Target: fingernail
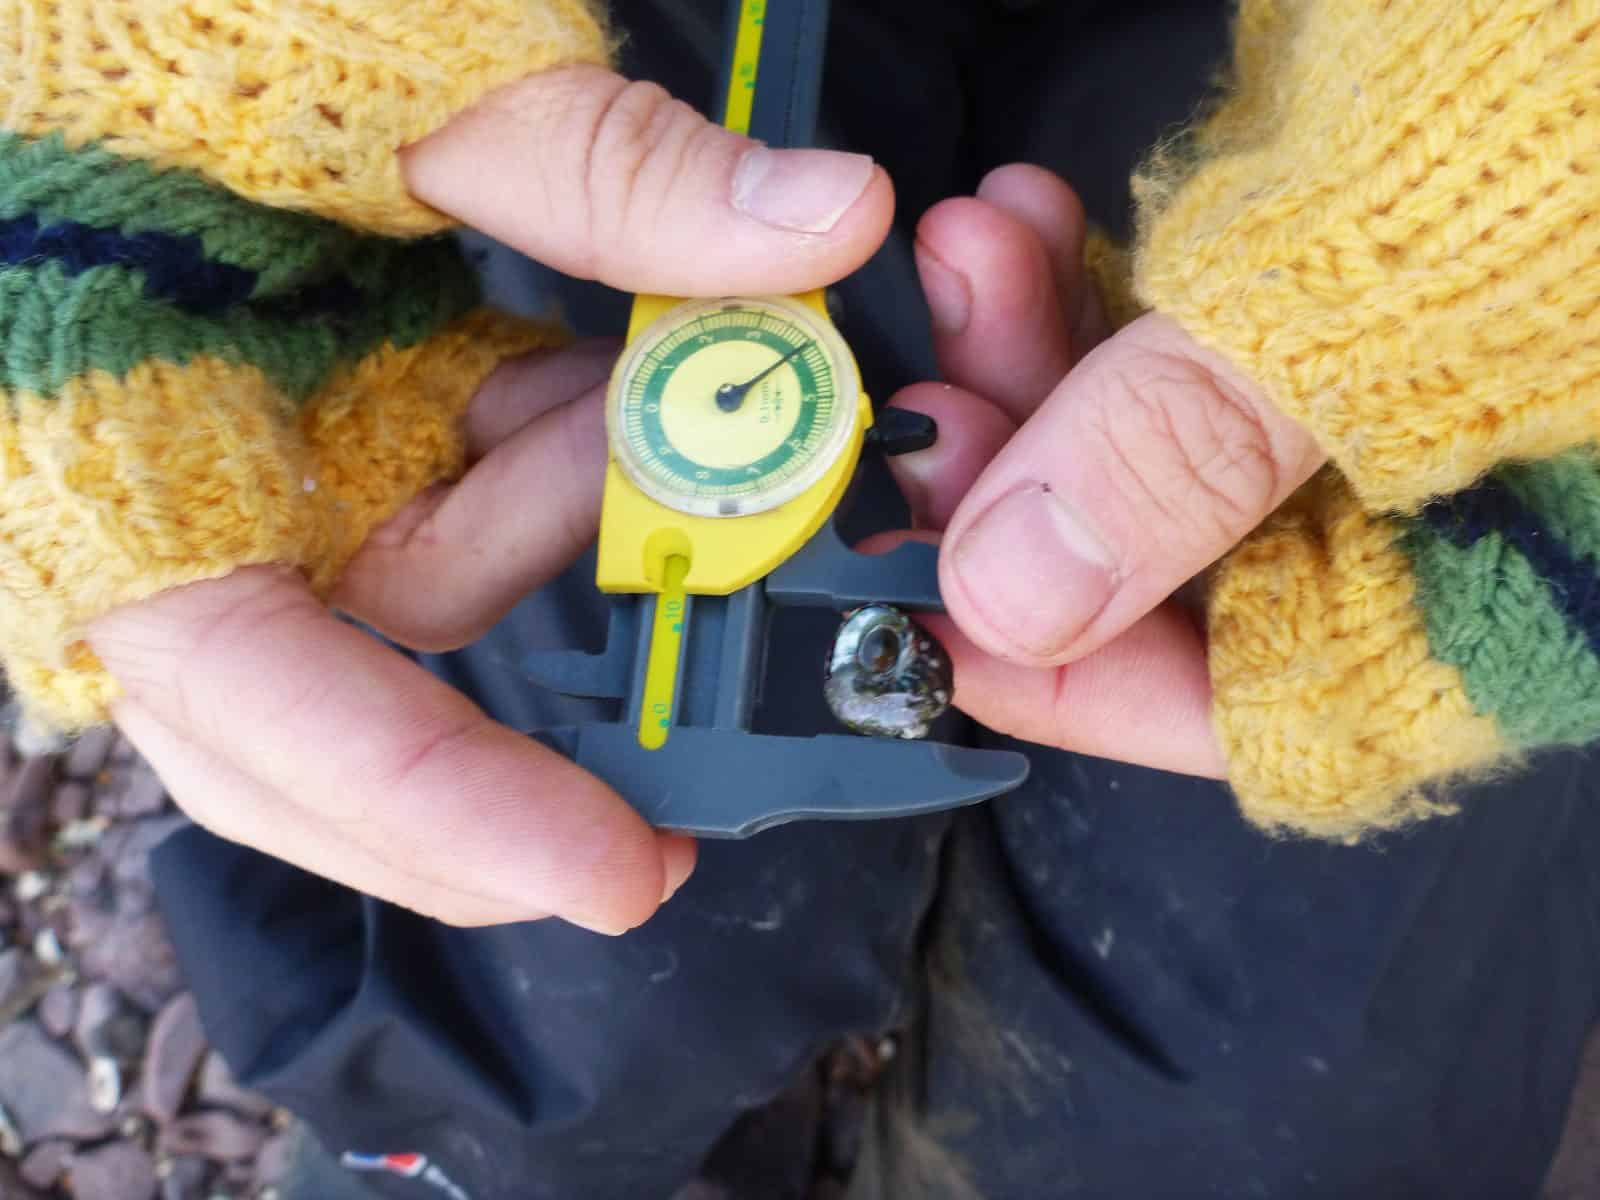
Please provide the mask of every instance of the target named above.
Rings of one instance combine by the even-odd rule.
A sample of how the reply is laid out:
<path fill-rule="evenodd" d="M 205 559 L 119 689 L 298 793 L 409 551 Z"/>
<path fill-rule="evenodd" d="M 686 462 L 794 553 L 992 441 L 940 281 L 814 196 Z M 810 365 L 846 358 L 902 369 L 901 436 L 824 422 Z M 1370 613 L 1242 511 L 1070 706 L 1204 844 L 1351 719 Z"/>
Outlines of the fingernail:
<path fill-rule="evenodd" d="M 1048 484 L 1028 483 L 1001 497 L 963 533 L 951 551 L 953 566 L 971 602 L 999 638 L 1029 654 L 1049 659 L 1065 652 L 1108 603 L 1118 583 L 1114 556 L 1092 528 Z"/>
<path fill-rule="evenodd" d="M 759 146 L 747 152 L 737 167 L 733 180 L 732 201 L 737 210 L 765 224 L 781 229 L 816 234 L 828 233 L 863 194 L 874 176 L 874 163 L 870 156 L 823 150 L 773 150 Z"/>
<path fill-rule="evenodd" d="M 936 448 L 898 456 L 892 459 L 894 477 L 910 511 L 913 527 L 921 528 L 927 525 L 929 514 L 929 500 L 939 473 Z"/>
<path fill-rule="evenodd" d="M 927 528 L 929 521 L 929 486 L 922 473 L 919 465 L 913 462 L 918 456 L 914 454 L 906 456 L 906 460 L 896 464 L 896 479 L 906 503 L 912 527 L 918 529 Z"/>
<path fill-rule="evenodd" d="M 944 336 L 954 336 L 964 331 L 969 319 L 971 303 L 970 287 L 965 277 L 944 263 L 930 251 L 919 244 L 916 250 L 916 258 L 926 300 L 935 332 Z"/>
<path fill-rule="evenodd" d="M 697 859 L 696 843 L 692 838 L 680 836 L 664 836 L 662 840 L 665 874 L 665 884 L 660 902 L 664 904 L 674 896 L 694 872 Z"/>
<path fill-rule="evenodd" d="M 619 937 L 630 931 L 630 927 L 619 927 L 599 922 L 593 923 L 573 917 L 566 916 L 568 923 L 589 932 L 608 937 Z"/>

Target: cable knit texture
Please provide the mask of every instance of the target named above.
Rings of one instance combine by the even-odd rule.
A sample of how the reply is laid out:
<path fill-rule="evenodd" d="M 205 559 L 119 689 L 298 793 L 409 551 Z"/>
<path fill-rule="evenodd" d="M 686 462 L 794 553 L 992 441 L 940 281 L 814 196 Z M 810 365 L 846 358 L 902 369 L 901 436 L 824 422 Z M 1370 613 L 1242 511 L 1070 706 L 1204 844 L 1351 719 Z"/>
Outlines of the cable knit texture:
<path fill-rule="evenodd" d="M 431 132 L 491 90 L 546 67 L 605 60 L 608 48 L 604 27 L 586 0 L 75 0 L 8 0 L 0 34 L 0 127 L 32 138 L 58 132 L 72 149 L 96 143 L 125 158 L 195 170 L 240 196 L 269 206 L 311 212 L 382 234 L 415 235 L 444 229 L 446 218 L 409 197 L 403 185 L 395 151 Z"/>
<path fill-rule="evenodd" d="M 552 64 L 605 58 L 604 29 L 580 0 L 423 0 L 399 5 L 362 0 L 13 0 L 0 33 L 0 541 L 0 657 L 32 723 L 70 731 L 103 720 L 117 689 L 81 640 L 85 623 L 121 604 L 254 563 L 294 565 L 325 595 L 369 532 L 423 488 L 461 470 L 460 418 L 477 386 L 503 358 L 560 340 L 560 331 L 478 311 L 476 280 L 451 238 L 434 235 L 445 219 L 405 194 L 395 153 L 498 85 Z"/>
<path fill-rule="evenodd" d="M 1233 100 L 1145 179 L 1150 220 L 1137 267 L 1140 296 L 1247 370 L 1287 413 L 1308 426 L 1372 510 L 1414 511 L 1433 496 L 1459 490 L 1506 460 L 1547 457 L 1595 438 L 1600 359 L 1600 0 L 1250 0 L 1241 16 L 1238 89 Z"/>
<path fill-rule="evenodd" d="M 1224 101 L 1207 119 L 1157 152 L 1138 183 L 1144 212 L 1134 266 L 1139 297 L 1248 370 L 1280 407 L 1312 430 L 1335 463 L 1219 567 L 1209 609 L 1216 720 L 1244 812 L 1269 828 L 1349 840 L 1448 808 L 1451 784 L 1512 766 L 1525 751 L 1600 738 L 1600 473 L 1594 451 L 1600 422 L 1600 0 L 1247 0 L 1239 14 L 1234 69 Z"/>

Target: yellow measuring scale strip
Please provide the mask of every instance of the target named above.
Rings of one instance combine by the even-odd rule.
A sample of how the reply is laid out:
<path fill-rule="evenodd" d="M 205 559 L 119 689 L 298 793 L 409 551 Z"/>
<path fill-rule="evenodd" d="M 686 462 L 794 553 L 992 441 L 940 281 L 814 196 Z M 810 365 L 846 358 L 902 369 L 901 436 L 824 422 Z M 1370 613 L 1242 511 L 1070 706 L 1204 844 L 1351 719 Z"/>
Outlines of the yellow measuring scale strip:
<path fill-rule="evenodd" d="M 689 559 L 681 555 L 671 555 L 665 560 L 663 585 L 657 599 L 650 640 L 638 739 L 646 749 L 659 749 L 666 743 L 674 711 L 687 605 L 685 582 L 689 568 Z"/>
<path fill-rule="evenodd" d="M 741 134 L 748 134 L 754 109 L 754 103 L 767 5 L 767 0 L 742 0 L 737 34 L 730 75 L 726 108 L 723 123 L 726 128 Z"/>

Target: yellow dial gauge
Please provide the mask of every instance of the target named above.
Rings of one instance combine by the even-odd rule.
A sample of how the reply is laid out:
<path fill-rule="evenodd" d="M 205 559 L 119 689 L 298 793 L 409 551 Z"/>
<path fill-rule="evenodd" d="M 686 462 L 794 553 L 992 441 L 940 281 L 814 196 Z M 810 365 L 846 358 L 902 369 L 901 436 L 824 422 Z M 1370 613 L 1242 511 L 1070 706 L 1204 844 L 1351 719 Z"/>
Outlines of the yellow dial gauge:
<path fill-rule="evenodd" d="M 766 511 L 797 497 L 818 481 L 848 445 L 856 425 L 859 377 L 842 338 L 829 322 L 804 305 L 781 297 L 686 302 L 665 313 L 631 344 L 612 377 L 607 407 L 607 425 L 612 455 L 630 481 L 651 498 L 677 511 L 701 516 L 730 517 Z"/>

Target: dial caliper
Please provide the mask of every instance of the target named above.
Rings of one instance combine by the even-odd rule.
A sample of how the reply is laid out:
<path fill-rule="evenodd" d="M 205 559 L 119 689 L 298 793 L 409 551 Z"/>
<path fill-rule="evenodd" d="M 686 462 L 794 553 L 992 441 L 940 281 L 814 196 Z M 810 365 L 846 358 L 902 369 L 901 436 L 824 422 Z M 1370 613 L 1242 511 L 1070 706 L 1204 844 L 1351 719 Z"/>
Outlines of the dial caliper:
<path fill-rule="evenodd" d="M 566 694 L 622 701 L 622 719 L 542 731 L 538 736 L 611 785 L 655 826 L 706 836 L 741 836 L 801 818 L 858 819 L 936 811 L 995 797 L 1021 784 L 1029 767 L 1023 755 L 919 741 L 952 697 L 949 663 L 942 649 L 901 610 L 941 610 L 934 547 L 910 542 L 884 555 L 862 555 L 846 547 L 833 523 L 868 445 L 890 453 L 927 446 L 935 432 L 927 418 L 900 412 L 878 426 L 855 359 L 831 319 L 823 292 L 696 300 L 642 294 L 635 299 L 625 348 L 609 383 L 606 417 L 610 452 L 598 549 L 597 585 L 613 598 L 607 647 L 603 653 L 540 652 L 525 664 L 535 682 Z M 733 0 L 722 113 L 725 126 L 777 147 L 806 146 L 814 131 L 828 12 L 827 0 Z M 750 725 L 761 687 L 770 609 L 776 605 L 823 606 L 847 614 L 832 652 L 817 677 L 840 721 L 858 732 L 795 738 L 753 733 Z"/>

